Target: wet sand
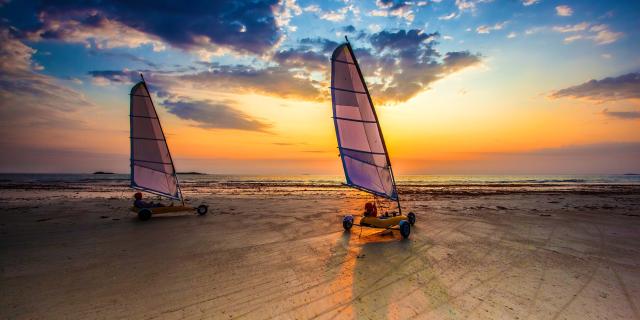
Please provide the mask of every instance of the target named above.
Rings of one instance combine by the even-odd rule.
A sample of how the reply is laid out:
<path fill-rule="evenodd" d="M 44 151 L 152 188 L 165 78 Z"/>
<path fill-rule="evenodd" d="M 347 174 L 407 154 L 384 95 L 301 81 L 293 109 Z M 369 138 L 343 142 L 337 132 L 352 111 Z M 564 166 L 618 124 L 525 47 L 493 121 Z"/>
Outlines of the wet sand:
<path fill-rule="evenodd" d="M 368 197 L 343 188 L 328 192 L 300 188 L 276 193 L 254 185 L 249 193 L 230 189 L 218 194 L 186 193 L 192 204 L 209 203 L 209 215 L 175 214 L 155 217 L 142 223 L 128 209 L 130 192 L 4 188 L 0 200 L 0 318 L 85 319 L 89 318 L 172 319 L 270 319 L 351 319 L 640 319 L 640 192 L 632 188 L 617 192 L 520 192 L 485 194 L 459 194 L 409 192 L 402 206 L 417 213 L 418 220 L 408 240 L 402 240 L 397 231 L 387 233 L 355 227 L 349 234 L 342 231 L 341 215 L 359 211 Z"/>

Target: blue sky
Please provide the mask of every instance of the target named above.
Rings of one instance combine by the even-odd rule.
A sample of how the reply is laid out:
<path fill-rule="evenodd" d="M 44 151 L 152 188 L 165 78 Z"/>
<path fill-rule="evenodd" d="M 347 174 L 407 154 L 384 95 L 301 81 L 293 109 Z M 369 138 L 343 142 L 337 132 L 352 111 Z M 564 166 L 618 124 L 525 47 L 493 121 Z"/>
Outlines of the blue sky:
<path fill-rule="evenodd" d="M 296 47 L 300 39 L 318 37 L 340 42 L 344 35 L 349 35 L 354 45 L 367 45 L 357 40 L 360 31 L 368 34 L 383 30 L 407 30 L 414 29 L 440 33 L 438 48 L 443 51 L 469 50 L 488 56 L 499 55 L 508 47 L 527 54 L 533 63 L 522 66 L 549 67 L 566 63 L 569 57 L 587 62 L 605 55 L 618 56 L 617 63 L 602 70 L 597 70 L 601 74 L 608 72 L 626 72 L 638 67 L 638 57 L 635 53 L 640 47 L 640 39 L 636 31 L 640 26 L 638 19 L 640 4 L 636 1 L 537 1 L 527 6 L 520 1 L 443 1 L 438 2 L 430 1 L 414 1 L 402 11 L 392 16 L 393 8 L 384 9 L 380 2 L 376 2 L 312 1 L 301 1 L 296 4 L 301 10 L 282 9 L 291 13 L 291 19 L 282 30 L 283 40 L 279 48 Z M 39 52 L 34 57 L 35 62 L 45 67 L 43 73 L 62 78 L 67 77 L 86 78 L 88 71 L 95 70 L 149 69 L 170 68 L 177 64 L 183 66 L 196 66 L 201 57 L 194 56 L 193 52 L 171 47 L 161 51 L 154 51 L 151 44 L 143 44 L 134 47 L 118 46 L 106 50 L 97 48 L 91 39 L 78 39 L 76 43 L 59 39 L 63 41 L 33 41 L 27 42 Z M 554 27 L 576 26 L 582 23 L 593 25 L 605 24 L 612 33 L 623 33 L 614 43 L 595 47 L 591 45 L 594 40 L 579 39 L 568 45 L 562 46 L 558 45 L 548 46 L 549 42 L 563 43 L 564 39 L 572 35 L 594 36 L 587 31 L 566 33 L 554 31 Z M 11 10 L 23 4 L 10 2 L 3 6 L 2 14 L 11 26 L 27 25 L 32 22 L 37 11 L 29 4 L 29 10 Z M 253 57 L 229 54 L 206 60 L 229 64 L 251 62 Z M 556 9 L 559 5 L 571 8 L 571 16 L 559 16 Z M 357 32 L 345 32 L 344 27 L 354 26 Z M 486 33 L 480 33 L 482 27 L 486 27 Z M 536 57 L 545 57 L 547 62 L 540 60 Z M 154 66 L 147 65 L 144 61 L 151 62 Z M 468 3 L 469 9 L 460 3 Z"/>
<path fill-rule="evenodd" d="M 3 69 L 0 88 L 3 97 L 0 132 L 8 138 L 2 147 L 13 152 L 0 163 L 1 171 L 78 171 L 100 169 L 127 171 L 127 91 L 143 71 L 154 93 L 157 106 L 174 137 L 172 148 L 188 169 L 224 172 L 238 170 L 233 161 L 262 164 L 285 158 L 297 161 L 294 172 L 334 173 L 332 124 L 315 120 L 327 114 L 328 57 L 347 34 L 357 54 L 379 111 L 393 150 L 405 173 L 498 171 L 501 154 L 568 152 L 578 159 L 572 150 L 593 148 L 593 157 L 606 145 L 617 146 L 615 159 L 624 165 L 608 168 L 599 162 L 584 172 L 622 172 L 639 169 L 640 135 L 637 130 L 640 118 L 640 1 L 459 0 L 421 1 L 193 1 L 187 6 L 168 2 L 34 1 L 1 1 L 0 5 Z M 63 159 L 48 164 L 38 155 L 65 152 L 87 155 L 87 164 L 79 165 Z M 541 173 L 574 172 L 566 165 L 538 169 Z M 119 160 L 118 165 L 104 164 L 96 160 L 95 153 Z M 284 172 L 293 166 L 270 166 L 262 172 Z M 419 140 L 420 151 L 411 149 L 412 138 Z M 511 172 L 532 173 L 524 165 Z M 490 166 L 484 167 L 469 162 L 486 162 L 496 161 Z M 219 163 L 213 167 L 202 164 L 208 161 Z M 473 145 L 465 136 L 475 137 Z"/>

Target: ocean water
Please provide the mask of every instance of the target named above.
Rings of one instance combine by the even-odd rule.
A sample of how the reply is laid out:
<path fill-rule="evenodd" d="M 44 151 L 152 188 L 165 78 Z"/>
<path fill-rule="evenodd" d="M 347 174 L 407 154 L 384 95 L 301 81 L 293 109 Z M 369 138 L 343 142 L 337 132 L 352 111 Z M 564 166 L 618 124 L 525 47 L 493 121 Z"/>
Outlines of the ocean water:
<path fill-rule="evenodd" d="M 430 186 L 469 185 L 574 185 L 640 185 L 640 174 L 616 175 L 408 175 L 396 177 L 396 181 L 399 186 Z M 207 174 L 179 174 L 179 179 L 183 185 L 212 183 L 278 185 L 284 184 L 303 185 L 341 185 L 344 181 L 344 177 L 335 175 L 232 175 Z M 129 174 L 0 174 L 0 186 L 20 185 L 92 183 L 103 184 L 129 184 Z"/>
<path fill-rule="evenodd" d="M 610 194 L 617 193 L 640 193 L 640 175 L 412 175 L 396 177 L 399 193 L 404 197 L 423 194 L 444 195 L 472 195 L 532 192 L 570 192 Z M 349 189 L 343 186 L 344 177 L 327 175 L 264 175 L 260 176 L 249 175 L 181 174 L 179 178 L 183 194 L 224 195 L 290 195 L 299 193 L 332 194 L 344 194 Z M 114 196 L 124 196 L 130 193 L 128 174 L 0 174 L 0 189 L 26 190 L 63 191 L 83 192 L 89 194 L 99 193 Z"/>

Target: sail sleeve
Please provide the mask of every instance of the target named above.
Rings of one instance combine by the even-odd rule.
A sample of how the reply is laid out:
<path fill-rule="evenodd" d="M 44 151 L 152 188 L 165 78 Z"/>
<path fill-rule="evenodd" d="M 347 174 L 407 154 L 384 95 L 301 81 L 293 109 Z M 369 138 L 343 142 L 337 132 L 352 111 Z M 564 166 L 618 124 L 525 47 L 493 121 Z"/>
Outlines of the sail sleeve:
<path fill-rule="evenodd" d="M 331 87 L 334 121 L 340 154 L 344 169 L 347 185 L 393 200 L 397 200 L 397 192 L 388 156 L 377 117 L 365 83 L 355 57 L 349 44 L 343 44 L 334 51 L 332 57 L 332 70 Z"/>
<path fill-rule="evenodd" d="M 131 171 L 131 187 L 178 200 L 181 198 L 176 174 L 166 140 L 155 109 L 145 82 L 141 81 L 132 88 L 130 96 Z"/>

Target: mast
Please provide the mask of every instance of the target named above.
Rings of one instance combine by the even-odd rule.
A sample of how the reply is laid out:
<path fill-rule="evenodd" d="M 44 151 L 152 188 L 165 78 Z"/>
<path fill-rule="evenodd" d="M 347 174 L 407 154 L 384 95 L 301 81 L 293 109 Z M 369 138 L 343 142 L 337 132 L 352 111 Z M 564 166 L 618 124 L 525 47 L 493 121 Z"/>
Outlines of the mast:
<path fill-rule="evenodd" d="M 390 160 L 389 155 L 384 138 L 373 102 L 358 62 L 356 58 L 350 43 L 346 35 L 345 36 L 346 44 L 348 48 L 353 61 L 356 68 L 370 104 L 374 118 L 378 124 L 377 127 L 385 153 L 386 158 L 389 169 L 391 174 L 391 178 L 393 183 L 394 190 L 396 194 L 396 198 L 399 214 L 402 214 L 399 194 L 397 190 L 397 187 Z"/>
<path fill-rule="evenodd" d="M 130 187 L 133 188 L 135 187 L 134 180 L 134 148 L 133 129 L 134 125 L 133 122 L 134 116 L 133 118 L 134 110 L 133 111 L 134 103 L 134 98 L 133 94 L 130 94 L 130 114 L 129 112 L 130 120 L 130 136 L 129 134 L 130 140 Z"/>

